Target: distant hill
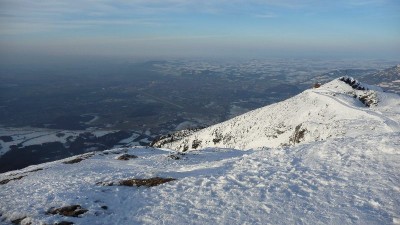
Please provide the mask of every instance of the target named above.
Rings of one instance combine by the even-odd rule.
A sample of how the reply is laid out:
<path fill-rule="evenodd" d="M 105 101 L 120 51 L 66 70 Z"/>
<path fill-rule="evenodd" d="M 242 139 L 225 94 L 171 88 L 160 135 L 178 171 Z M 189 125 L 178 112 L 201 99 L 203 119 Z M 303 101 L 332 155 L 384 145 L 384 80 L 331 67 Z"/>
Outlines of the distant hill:
<path fill-rule="evenodd" d="M 396 93 L 400 93 L 400 64 L 386 69 L 381 70 L 371 69 L 340 69 L 327 72 L 322 74 L 315 77 L 311 80 L 305 81 L 304 84 L 310 86 L 314 83 L 326 83 L 337 77 L 346 76 L 350 76 L 360 80 L 364 82 L 382 87 L 384 91 Z"/>
<path fill-rule="evenodd" d="M 386 91 L 392 92 L 400 94 L 400 64 L 393 67 L 373 73 L 364 77 L 363 76 L 363 80 L 367 81 L 373 84 L 375 84 L 381 87 Z"/>
<path fill-rule="evenodd" d="M 347 76 L 353 77 L 357 79 L 368 76 L 369 75 L 377 72 L 379 70 L 373 69 L 338 69 L 336 70 L 330 71 L 317 76 L 313 78 L 312 82 L 317 83 L 327 83 L 338 77 Z M 366 81 L 370 84 L 375 84 L 368 81 L 368 80 Z"/>

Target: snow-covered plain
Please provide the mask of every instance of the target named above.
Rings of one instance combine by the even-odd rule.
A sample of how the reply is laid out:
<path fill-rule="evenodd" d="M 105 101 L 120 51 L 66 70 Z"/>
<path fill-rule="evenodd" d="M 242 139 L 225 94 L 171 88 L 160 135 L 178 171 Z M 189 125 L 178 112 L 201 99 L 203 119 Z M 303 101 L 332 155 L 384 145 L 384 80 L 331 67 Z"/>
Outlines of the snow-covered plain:
<path fill-rule="evenodd" d="M 23 128 L 5 127 L 0 127 L 0 136 L 8 136 L 13 140 L 7 142 L 0 139 L 0 157 L 6 153 L 11 150 L 11 146 L 15 145 L 21 148 L 27 146 L 36 145 L 40 145 L 45 143 L 54 142 L 59 142 L 65 145 L 68 141 L 73 142 L 78 136 L 88 132 L 93 135 L 97 137 L 101 137 L 113 133 L 118 132 L 118 130 L 110 130 L 106 131 L 96 130 L 91 131 L 89 130 L 61 130 L 55 129 L 37 128 L 27 127 Z M 124 139 L 119 142 L 118 147 L 125 146 L 137 146 L 141 145 L 140 142 L 152 142 L 145 138 L 138 141 L 136 139 L 140 136 L 141 132 L 132 132 L 131 137 Z"/>
<path fill-rule="evenodd" d="M 233 135 L 236 127 L 229 125 L 234 120 L 237 126 L 244 129 L 264 125 L 263 118 L 270 122 L 270 117 L 278 119 L 282 116 L 288 116 L 278 135 L 286 129 L 290 135 L 281 139 L 285 144 L 275 144 L 266 140 L 254 142 L 241 142 L 262 137 L 260 133 L 252 133 L 258 129 L 251 129 L 242 136 L 234 136 L 238 147 L 245 146 L 244 148 L 204 146 L 198 149 L 180 153 L 167 149 L 136 147 L 97 152 L 0 174 L 0 224 L 9 224 L 13 221 L 23 224 L 56 224 L 62 221 L 77 224 L 268 224 L 400 224 L 400 96 L 374 91 L 373 99 L 378 100 L 376 105 L 367 108 L 358 99 L 366 93 L 355 91 L 346 84 L 336 80 L 318 89 L 309 90 L 289 100 L 248 113 L 221 124 L 197 132 L 188 137 L 206 142 L 208 129 L 225 128 Z M 134 178 L 145 179 L 154 177 L 172 178 L 176 180 L 153 187 L 119 186 L 102 185 Z M 48 214 L 49 209 L 78 204 L 88 211 L 76 217 Z M 300 121 L 305 126 L 304 137 L 293 138 L 293 133 Z M 122 153 L 139 156 L 128 160 L 117 160 Z M 279 108 L 279 104 L 286 106 L 287 110 L 276 110 L 272 115 L 270 109 Z M 84 160 L 71 164 L 64 164 L 77 157 Z M 316 122 L 312 123 L 309 112 L 313 112 Z M 290 137 L 300 141 L 288 142 Z"/>
<path fill-rule="evenodd" d="M 39 145 L 44 143 L 53 142 L 59 142 L 63 144 L 67 143 L 67 138 L 73 140 L 86 131 L 74 131 L 62 130 L 39 128 L 34 128 L 28 127 L 22 128 L 0 127 L 0 136 L 8 136 L 12 138 L 12 141 L 6 142 L 0 139 L 0 156 L 11 150 L 10 147 L 13 145 L 18 145 L 22 147 L 26 146 L 35 145 Z M 116 131 L 94 131 L 93 134 L 98 137 L 111 133 Z"/>
<path fill-rule="evenodd" d="M 8 136 L 12 138 L 12 141 L 6 142 L 0 139 L 0 157 L 4 154 L 9 151 L 11 146 L 14 145 L 26 146 L 45 143 L 48 142 L 59 142 L 65 144 L 67 141 L 67 137 L 75 138 L 85 131 L 67 131 L 51 129 L 25 127 L 27 128 L 20 128 L 0 127 L 0 136 Z M 62 136 L 56 135 L 63 132 Z"/>

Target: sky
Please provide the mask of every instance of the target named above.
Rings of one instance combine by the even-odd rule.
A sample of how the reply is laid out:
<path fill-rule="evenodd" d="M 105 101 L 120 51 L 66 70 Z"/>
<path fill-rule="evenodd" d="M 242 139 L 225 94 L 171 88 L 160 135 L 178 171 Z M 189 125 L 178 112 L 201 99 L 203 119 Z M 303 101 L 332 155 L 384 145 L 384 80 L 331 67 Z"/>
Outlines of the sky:
<path fill-rule="evenodd" d="M 400 58 L 400 0 L 212 0 L 54 0 L 0 0 L 0 59 L 22 56 L 93 56 L 126 57 L 228 57 L 236 56 L 255 57 L 281 56 L 286 57 L 325 57 L 334 56 L 341 57 Z"/>

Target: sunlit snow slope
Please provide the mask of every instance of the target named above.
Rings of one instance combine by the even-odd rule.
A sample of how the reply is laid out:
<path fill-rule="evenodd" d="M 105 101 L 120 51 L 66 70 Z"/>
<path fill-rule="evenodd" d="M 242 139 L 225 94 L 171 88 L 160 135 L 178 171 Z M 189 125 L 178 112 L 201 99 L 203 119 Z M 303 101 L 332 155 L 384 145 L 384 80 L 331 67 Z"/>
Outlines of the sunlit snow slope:
<path fill-rule="evenodd" d="M 366 90 L 357 90 L 341 80 L 337 79 L 318 88 L 307 90 L 300 94 L 285 101 L 254 110 L 227 121 L 196 132 L 188 137 L 181 140 L 163 145 L 162 147 L 183 151 L 208 147 L 217 147 L 241 149 L 252 149 L 256 148 L 285 146 L 324 140 L 336 137 L 353 137 L 374 132 L 391 132 L 400 131 L 400 100 L 398 95 L 382 92 L 379 87 L 364 85 Z"/>
<path fill-rule="evenodd" d="M 184 155 L 179 155 L 179 160 L 171 159 L 170 152 L 156 149 L 131 148 L 111 151 L 118 154 L 106 154 L 99 152 L 89 158 L 75 164 L 64 164 L 59 161 L 31 167 L 23 170 L 0 174 L 0 180 L 23 177 L 18 180 L 12 180 L 0 186 L 0 202 L 1 224 L 10 224 L 11 221 L 23 218 L 21 224 L 56 224 L 62 221 L 78 224 L 117 224 L 121 225 L 142 224 L 334 224 L 400 224 L 400 132 L 395 133 L 364 135 L 355 138 L 347 137 L 290 147 L 246 151 L 229 149 L 207 149 L 191 151 Z M 153 187 L 102 186 L 101 182 L 109 183 L 130 178 L 151 178 L 154 177 L 173 178 L 177 180 Z M 48 209 L 78 204 L 88 211 L 78 217 L 47 214 Z M 115 158 L 126 152 L 139 157 L 128 161 L 120 161 Z"/>

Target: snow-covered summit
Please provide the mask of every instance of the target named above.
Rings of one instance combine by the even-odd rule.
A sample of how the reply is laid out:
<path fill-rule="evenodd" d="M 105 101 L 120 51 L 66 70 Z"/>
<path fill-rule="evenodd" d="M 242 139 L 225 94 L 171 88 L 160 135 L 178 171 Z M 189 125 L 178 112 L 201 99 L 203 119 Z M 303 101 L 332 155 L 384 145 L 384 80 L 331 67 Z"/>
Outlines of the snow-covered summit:
<path fill-rule="evenodd" d="M 298 95 L 284 101 L 254 110 L 219 124 L 203 129 L 175 142 L 163 144 L 162 147 L 183 151 L 211 147 L 245 149 L 285 146 L 324 140 L 331 138 L 347 136 L 353 137 L 371 132 L 391 132 L 400 130 L 400 119 L 398 115 L 400 111 L 400 99 L 398 95 L 385 93 L 378 87 L 361 83 L 352 78 L 341 77 L 314 89 L 307 90 Z"/>

